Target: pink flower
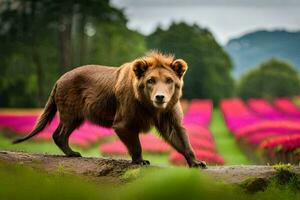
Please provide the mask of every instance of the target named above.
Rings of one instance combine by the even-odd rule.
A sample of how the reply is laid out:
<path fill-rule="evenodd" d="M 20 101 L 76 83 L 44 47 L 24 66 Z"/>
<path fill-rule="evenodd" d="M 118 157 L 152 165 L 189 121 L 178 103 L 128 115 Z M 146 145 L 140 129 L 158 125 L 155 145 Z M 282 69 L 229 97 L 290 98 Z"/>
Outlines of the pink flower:
<path fill-rule="evenodd" d="M 260 146 L 259 148 L 262 149 L 273 149 L 279 147 L 279 146 L 283 148 L 281 149 L 286 152 L 288 151 L 292 151 L 300 147 L 300 133 L 296 135 L 284 136 L 280 136 L 272 138 L 269 139 L 264 141 Z"/>

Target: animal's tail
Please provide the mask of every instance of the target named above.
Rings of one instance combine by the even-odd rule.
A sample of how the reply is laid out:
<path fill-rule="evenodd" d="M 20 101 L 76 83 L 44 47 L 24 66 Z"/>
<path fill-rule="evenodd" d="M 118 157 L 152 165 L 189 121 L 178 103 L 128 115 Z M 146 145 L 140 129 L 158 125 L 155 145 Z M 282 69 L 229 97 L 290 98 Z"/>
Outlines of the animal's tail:
<path fill-rule="evenodd" d="M 16 144 L 24 141 L 34 136 L 40 132 L 45 128 L 47 124 L 51 122 L 55 115 L 57 110 L 56 104 L 54 100 L 54 97 L 56 89 L 56 85 L 55 85 L 52 91 L 44 109 L 44 111 L 42 115 L 40 117 L 34 128 L 31 132 L 31 133 L 26 136 L 23 138 L 18 139 L 14 141 L 13 140 L 13 144 Z"/>

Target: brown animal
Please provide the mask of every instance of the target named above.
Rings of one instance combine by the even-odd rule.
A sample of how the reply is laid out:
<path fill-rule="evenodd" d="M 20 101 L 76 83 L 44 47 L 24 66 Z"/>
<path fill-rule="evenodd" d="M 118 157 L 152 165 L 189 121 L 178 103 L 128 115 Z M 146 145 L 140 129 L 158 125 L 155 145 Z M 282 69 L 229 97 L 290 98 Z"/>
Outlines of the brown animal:
<path fill-rule="evenodd" d="M 118 68 L 94 65 L 88 65 L 77 68 L 66 73 L 58 80 L 54 86 L 43 113 L 32 132 L 27 136 L 14 142 L 18 143 L 28 139 L 42 131 L 48 123 L 50 123 L 58 109 L 60 122 L 57 128 L 53 134 L 53 138 L 56 144 L 67 156 L 74 157 L 80 157 L 80 153 L 73 151 L 68 144 L 68 140 L 73 131 L 81 125 L 86 120 L 101 126 L 113 128 L 120 139 L 126 146 L 132 158 L 132 162 L 136 164 L 149 165 L 149 161 L 143 159 L 141 145 L 139 139 L 139 133 L 148 131 L 153 125 L 157 128 L 164 139 L 173 147 L 184 156 L 187 162 L 190 167 L 206 167 L 205 162 L 197 161 L 188 140 L 185 130 L 182 126 L 181 121 L 183 115 L 179 100 L 182 93 L 183 77 L 187 69 L 187 65 L 185 61 L 181 59 L 174 60 L 173 56 L 163 54 L 156 52 L 150 52 L 144 57 L 125 64 Z"/>

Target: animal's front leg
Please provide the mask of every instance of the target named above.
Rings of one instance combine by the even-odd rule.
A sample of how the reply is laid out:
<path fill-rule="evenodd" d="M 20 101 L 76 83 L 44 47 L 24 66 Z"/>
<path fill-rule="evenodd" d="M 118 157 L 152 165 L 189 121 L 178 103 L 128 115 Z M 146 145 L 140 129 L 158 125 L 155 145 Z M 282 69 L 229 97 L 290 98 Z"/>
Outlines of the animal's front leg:
<path fill-rule="evenodd" d="M 139 136 L 138 132 L 133 132 L 125 128 L 115 128 L 115 131 L 118 136 L 123 143 L 124 143 L 127 148 L 129 153 L 132 158 L 132 163 L 137 164 L 144 165 L 148 165 L 151 163 L 147 160 L 144 160 L 142 157 L 142 150 L 139 138 Z"/>
<path fill-rule="evenodd" d="M 165 128 L 161 127 L 160 130 L 161 134 L 166 141 L 174 148 L 180 153 L 184 156 L 187 162 L 190 167 L 195 167 L 206 168 L 206 164 L 204 161 L 200 161 L 196 160 L 194 153 L 191 147 L 184 129 L 182 127 L 178 126 L 179 127 L 171 127 Z"/>

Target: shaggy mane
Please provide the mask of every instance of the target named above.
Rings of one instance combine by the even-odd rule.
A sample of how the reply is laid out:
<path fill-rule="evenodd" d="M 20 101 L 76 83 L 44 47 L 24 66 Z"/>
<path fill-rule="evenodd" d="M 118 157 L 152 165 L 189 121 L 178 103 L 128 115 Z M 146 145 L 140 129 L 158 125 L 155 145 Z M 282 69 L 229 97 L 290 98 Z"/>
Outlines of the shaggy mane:
<path fill-rule="evenodd" d="M 147 61 L 147 63 L 153 66 L 155 66 L 159 64 L 164 65 L 165 65 L 169 66 L 174 60 L 174 55 L 172 54 L 164 54 L 158 51 L 151 50 L 153 51 L 149 51 L 143 59 Z"/>

